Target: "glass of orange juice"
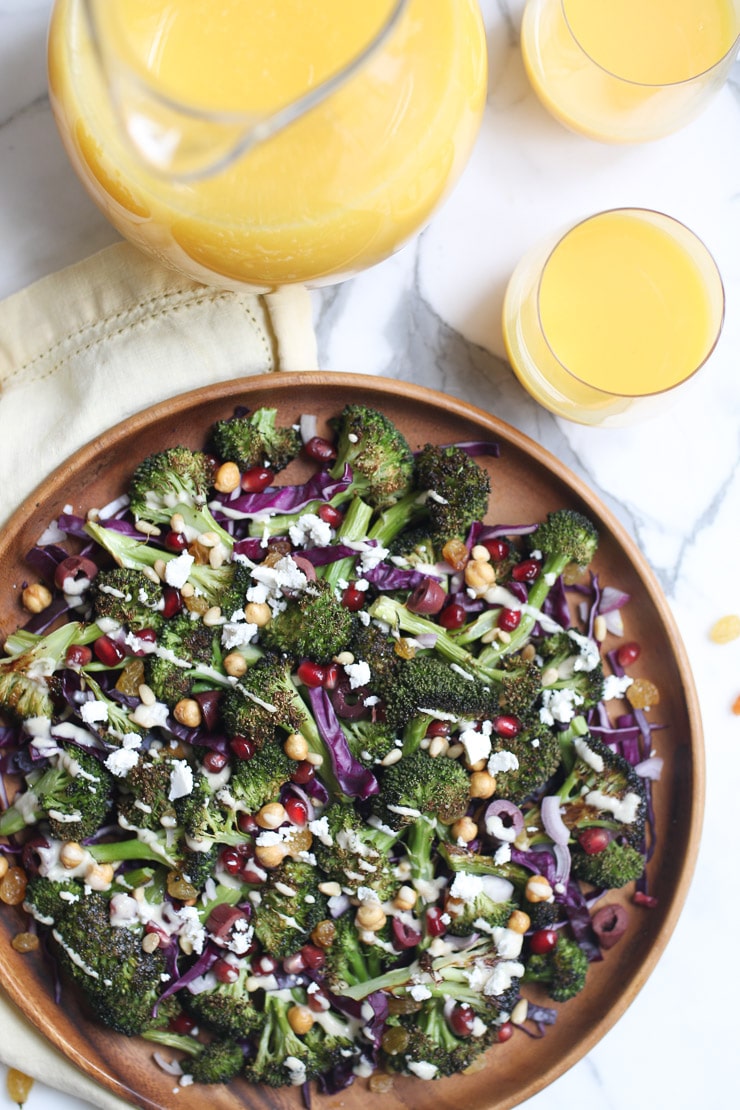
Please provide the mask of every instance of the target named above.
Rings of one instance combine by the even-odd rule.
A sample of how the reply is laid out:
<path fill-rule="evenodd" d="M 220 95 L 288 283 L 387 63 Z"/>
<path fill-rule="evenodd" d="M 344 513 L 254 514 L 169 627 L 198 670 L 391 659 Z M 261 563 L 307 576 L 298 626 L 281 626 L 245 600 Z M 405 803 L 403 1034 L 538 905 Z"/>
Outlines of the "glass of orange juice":
<path fill-rule="evenodd" d="M 657 139 L 678 129 L 695 117 L 725 80 L 737 54 L 740 31 L 740 0 L 527 0 L 521 31 L 522 53 L 528 77 L 541 102 L 564 126 L 604 142 L 639 142 Z"/>
<path fill-rule="evenodd" d="M 106 0 L 55 0 L 49 31 L 49 84 L 52 107 L 64 144 L 83 185 L 118 230 L 139 247 L 195 279 L 220 286 L 264 290 L 291 283 L 317 284 L 339 280 L 387 257 L 423 226 L 466 164 L 482 116 L 486 87 L 486 37 L 477 0 L 324 0 L 313 4 L 300 0 Z"/>
<path fill-rule="evenodd" d="M 539 403 L 556 414 L 584 425 L 622 426 L 663 409 L 669 393 L 696 373 L 712 352 L 720 335 L 724 314 L 724 288 L 719 271 L 707 247 L 684 224 L 664 214 L 646 209 L 627 208 L 604 211 L 581 221 L 561 235 L 534 248 L 517 266 L 508 284 L 503 307 L 504 338 L 511 365 L 521 383 Z"/>

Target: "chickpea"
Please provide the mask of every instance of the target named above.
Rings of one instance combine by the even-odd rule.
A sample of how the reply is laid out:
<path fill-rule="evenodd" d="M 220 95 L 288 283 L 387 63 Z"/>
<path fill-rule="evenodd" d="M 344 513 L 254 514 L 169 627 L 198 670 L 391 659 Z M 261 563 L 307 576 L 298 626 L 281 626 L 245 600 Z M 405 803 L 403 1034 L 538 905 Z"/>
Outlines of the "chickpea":
<path fill-rule="evenodd" d="M 248 623 L 256 625 L 258 627 L 265 627 L 270 621 L 272 617 L 272 613 L 269 605 L 265 602 L 250 602 L 245 606 L 244 613 L 245 619 Z"/>
<path fill-rule="evenodd" d="M 300 733 L 291 733 L 286 739 L 283 746 L 285 753 L 289 758 L 298 762 L 305 761 L 309 752 L 308 744 L 304 736 Z"/>
<path fill-rule="evenodd" d="M 496 779 L 487 771 L 483 770 L 473 771 L 470 777 L 470 795 L 472 798 L 485 799 L 492 797 L 496 790 Z"/>
<path fill-rule="evenodd" d="M 359 907 L 355 918 L 355 922 L 358 928 L 364 931 L 374 932 L 378 932 L 385 926 L 387 919 L 386 915 L 379 903 L 373 902 L 366 902 Z"/>
<path fill-rule="evenodd" d="M 507 921 L 507 927 L 514 932 L 524 935 L 529 929 L 531 925 L 531 920 L 528 914 L 520 910 L 514 910 Z"/>
<path fill-rule="evenodd" d="M 40 583 L 35 583 L 25 587 L 22 593 L 22 603 L 24 607 L 28 612 L 36 614 L 40 613 L 46 609 L 51 604 L 52 598 L 51 593 L 47 587 Z"/>
<path fill-rule="evenodd" d="M 200 707 L 197 701 L 191 698 L 183 698 L 174 707 L 173 714 L 176 720 L 185 727 L 190 728 L 196 728 L 202 723 L 202 715 Z"/>
<path fill-rule="evenodd" d="M 223 493 L 231 493 L 240 486 L 241 476 L 238 466 L 233 462 L 229 461 L 222 464 L 218 468 L 215 474 L 213 484 L 215 489 Z"/>
<path fill-rule="evenodd" d="M 491 563 L 473 559 L 469 562 L 465 568 L 464 575 L 465 582 L 467 586 L 478 594 L 484 593 L 495 581 L 495 570 Z"/>
<path fill-rule="evenodd" d="M 223 662 L 225 673 L 231 677 L 240 678 L 247 672 L 247 664 L 243 655 L 237 651 L 233 651 L 224 657 Z"/>
<path fill-rule="evenodd" d="M 264 829 L 276 829 L 286 820 L 287 816 L 286 811 L 282 804 L 278 802 L 265 804 L 256 815 L 255 819 L 257 824 Z"/>
<path fill-rule="evenodd" d="M 60 848 L 59 857 L 60 861 L 65 869 L 71 870 L 79 866 L 85 858 L 85 851 L 79 843 L 75 841 L 65 841 Z"/>
<path fill-rule="evenodd" d="M 298 1035 L 304 1035 L 311 1029 L 314 1023 L 314 1018 L 312 1012 L 307 1006 L 301 1005 L 294 1005 L 288 1009 L 286 1017 L 294 1033 Z"/>
<path fill-rule="evenodd" d="M 417 892 L 410 886 L 404 885 L 399 888 L 394 899 L 393 904 L 396 908 L 402 911 L 409 911 L 413 909 L 416 904 L 417 898 Z"/>
<path fill-rule="evenodd" d="M 262 845 L 258 844 L 255 847 L 255 858 L 260 865 L 268 870 L 276 868 L 283 862 L 287 853 L 285 844 L 280 843 Z"/>
<path fill-rule="evenodd" d="M 92 889 L 98 891 L 106 891 L 110 886 L 114 877 L 114 869 L 111 863 L 93 863 L 86 869 L 84 877 L 86 884 Z"/>
<path fill-rule="evenodd" d="M 545 902 L 550 900 L 553 896 L 553 890 L 548 880 L 543 875 L 534 875 L 529 878 L 526 884 L 525 891 L 525 900 L 535 903 Z"/>
<path fill-rule="evenodd" d="M 467 815 L 452 823 L 451 830 L 452 835 L 456 841 L 462 841 L 468 844 L 477 838 L 479 832 L 477 824 Z"/>

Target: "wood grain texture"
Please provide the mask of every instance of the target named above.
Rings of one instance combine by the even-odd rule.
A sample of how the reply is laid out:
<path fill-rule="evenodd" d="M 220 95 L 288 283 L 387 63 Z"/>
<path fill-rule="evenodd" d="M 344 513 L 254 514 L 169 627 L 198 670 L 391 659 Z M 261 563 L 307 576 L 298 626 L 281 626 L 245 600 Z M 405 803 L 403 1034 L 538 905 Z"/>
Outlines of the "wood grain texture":
<path fill-rule="evenodd" d="M 368 404 L 386 411 L 406 435 L 412 446 L 484 438 L 500 443 L 500 458 L 480 459 L 490 472 L 493 487 L 488 522 L 512 524 L 535 521 L 554 508 L 571 507 L 590 515 L 600 531 L 600 546 L 594 565 L 601 582 L 626 590 L 632 598 L 624 613 L 626 638 L 638 640 L 644 650 L 632 673 L 650 678 L 661 690 L 661 703 L 652 715 L 667 726 L 656 734 L 656 747 L 665 761 L 663 777 L 655 790 L 658 845 L 649 867 L 651 890 L 660 901 L 653 911 L 631 907 L 629 933 L 600 963 L 592 965 L 585 992 L 561 1008 L 557 1022 L 540 1041 L 520 1034 L 488 1052 L 486 1068 L 473 1074 L 429 1083 L 398 1078 L 391 1093 L 382 1095 L 383 1110 L 420 1110 L 433 1102 L 437 1110 L 508 1110 L 543 1088 L 582 1057 L 619 1018 L 645 982 L 673 931 L 690 883 L 698 847 L 704 803 L 703 741 L 697 698 L 687 658 L 668 605 L 651 570 L 623 527 L 587 486 L 546 450 L 494 417 L 452 397 L 393 380 L 336 373 L 304 373 L 247 378 L 173 398 L 120 424 L 75 454 L 37 489 L 13 516 L 0 537 L 0 629 L 5 636 L 24 620 L 18 596 L 27 574 L 22 557 L 66 504 L 79 513 L 104 504 L 123 491 L 135 464 L 151 452 L 179 443 L 202 448 L 210 424 L 231 414 L 235 405 L 277 407 L 280 423 L 294 422 L 303 412 L 317 415 L 320 428 L 349 401 Z M 139 1039 L 127 1039 L 91 1023 L 71 990 L 65 991 L 61 1007 L 54 1002 L 52 976 L 39 955 L 20 956 L 9 943 L 23 923 L 21 911 L 6 909 L 0 916 L 0 973 L 5 990 L 30 1020 L 79 1067 L 108 1088 L 145 1110 L 200 1110 L 206 1100 L 211 1110 L 295 1110 L 303 1104 L 299 1089 L 261 1090 L 236 1081 L 228 1087 L 184 1088 L 173 1096 L 175 1081 L 152 1062 L 152 1046 Z M 320 1110 L 359 1110 L 370 1099 L 365 1081 L 336 1096 L 316 1096 Z M 300 480 L 303 463 L 297 462 L 286 473 L 286 480 Z"/>

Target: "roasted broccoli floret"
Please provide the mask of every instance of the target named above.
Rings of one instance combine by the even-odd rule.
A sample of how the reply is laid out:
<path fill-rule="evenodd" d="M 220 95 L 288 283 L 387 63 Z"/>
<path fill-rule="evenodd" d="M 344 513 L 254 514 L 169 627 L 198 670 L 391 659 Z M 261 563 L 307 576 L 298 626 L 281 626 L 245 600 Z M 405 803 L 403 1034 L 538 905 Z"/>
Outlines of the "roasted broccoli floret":
<path fill-rule="evenodd" d="M 181 1062 L 183 1075 L 190 1076 L 195 1083 L 207 1084 L 228 1083 L 241 1072 L 244 1062 L 245 1048 L 235 1039 L 216 1039 L 205 1043 L 196 1039 L 195 1035 L 179 1034 L 163 1029 L 161 1030 L 147 1030 L 142 1034 L 146 1040 L 185 1052 L 191 1059 Z"/>
<path fill-rule="evenodd" d="M 227 983 L 217 982 L 211 989 L 199 990 L 195 993 L 186 992 L 185 1007 L 199 1022 L 203 1022 L 220 1037 L 245 1039 L 261 1028 L 263 1017 L 255 1003 L 254 994 L 248 991 L 247 982 L 253 974 L 248 963 L 243 962 L 234 965 L 238 972 L 237 978 L 232 982 Z"/>
<path fill-rule="evenodd" d="M 319 580 L 308 583 L 307 588 L 288 601 L 285 609 L 275 615 L 262 631 L 261 642 L 269 649 L 285 653 L 295 660 L 307 658 L 319 663 L 329 663 L 336 654 L 346 649 L 355 619 L 353 614 L 343 605 L 330 584 L 326 581 Z"/>
<path fill-rule="evenodd" d="M 236 760 L 228 786 L 228 790 L 240 808 L 251 814 L 257 813 L 262 806 L 277 799 L 282 786 L 288 782 L 296 764 L 285 753 L 281 744 L 267 743 L 257 750 L 250 760 Z"/>
<path fill-rule="evenodd" d="M 170 820 L 174 826 L 176 814 L 174 803 L 170 798 L 173 777 L 182 761 L 174 761 L 154 752 L 147 755 L 142 755 L 122 780 L 119 788 L 117 806 L 119 821 L 124 827 L 161 831 Z"/>
<path fill-rule="evenodd" d="M 54 711 L 54 690 L 56 679 L 56 672 L 64 667 L 66 652 L 75 643 L 86 643 L 100 635 L 96 626 L 85 627 L 76 622 L 70 622 L 44 636 L 24 637 L 24 647 L 19 651 L 0 659 L 0 711 L 15 721 L 38 717 L 52 718 Z"/>
<path fill-rule="evenodd" d="M 523 721 L 523 726 L 515 737 L 503 738 L 493 733 L 492 738 L 492 755 L 502 752 L 512 753 L 516 762 L 515 767 L 509 759 L 500 769 L 495 771 L 497 797 L 506 798 L 518 805 L 537 790 L 545 785 L 558 770 L 561 760 L 561 750 L 557 734 L 531 716 Z"/>
<path fill-rule="evenodd" d="M 342 728 L 353 756 L 365 766 L 371 767 L 380 762 L 396 745 L 397 731 L 387 722 L 375 721 L 363 718 L 356 720 L 343 720 Z"/>
<path fill-rule="evenodd" d="M 242 472 L 258 466 L 266 466 L 278 473 L 299 454 L 302 444 L 299 433 L 295 428 L 278 426 L 276 422 L 277 409 L 262 407 L 247 415 L 238 415 L 216 422 L 212 429 L 213 445 L 219 457 L 224 461 L 234 462 Z"/>
<path fill-rule="evenodd" d="M 343 994 L 346 988 L 373 980 L 398 962 L 399 955 L 389 950 L 388 926 L 377 935 L 378 944 L 362 940 L 354 921 L 354 912 L 348 911 L 334 921 L 335 934 L 331 945 L 326 951 L 325 975 L 332 990 L 339 995 Z"/>
<path fill-rule="evenodd" d="M 400 885 L 389 857 L 389 852 L 400 835 L 369 826 L 356 812 L 353 806 L 337 803 L 325 809 L 320 822 L 322 834 L 314 839 L 313 850 L 320 868 L 332 880 L 337 881 L 344 890 L 356 892 L 360 888 L 372 889 L 381 902 L 390 900 Z"/>
<path fill-rule="evenodd" d="M 0 836 L 9 836 L 41 820 L 47 820 L 52 837 L 61 840 L 82 840 L 94 834 L 104 823 L 112 803 L 113 779 L 104 766 L 89 752 L 71 745 L 62 745 L 59 752 L 50 756 L 44 770 L 30 772 L 26 777 L 26 788 L 0 816 Z"/>
<path fill-rule="evenodd" d="M 224 693 L 220 703 L 221 718 L 227 735 L 231 737 L 241 736 L 247 739 L 258 749 L 266 743 L 279 743 L 289 733 L 299 731 L 307 716 L 307 712 L 291 679 L 290 661 L 286 657 L 270 652 L 249 667 L 238 683 Z"/>
<path fill-rule="evenodd" d="M 134 632 L 147 628 L 157 628 L 161 622 L 164 597 L 161 585 L 154 582 L 140 570 L 116 567 L 101 570 L 92 582 L 89 594 L 95 619 L 114 620 Z"/>
<path fill-rule="evenodd" d="M 282 993 L 267 991 L 264 998 L 264 1021 L 261 1031 L 255 1039 L 253 1053 L 247 1060 L 243 1073 L 250 1082 L 275 1087 L 301 1084 L 321 1073 L 322 1064 L 304 1038 L 295 1033 L 288 1019 L 288 1012 L 296 1003 L 300 1004 L 301 992 L 295 992 L 299 998 L 285 998 Z"/>
<path fill-rule="evenodd" d="M 620 843 L 612 839 L 602 851 L 590 854 L 577 847 L 571 848 L 572 874 L 579 879 L 602 888 L 620 888 L 640 878 L 645 868 L 645 858 L 643 853 L 629 843 Z"/>
<path fill-rule="evenodd" d="M 553 1000 L 562 1003 L 572 998 L 582 990 L 585 984 L 588 967 L 588 957 L 576 941 L 559 931 L 557 945 L 546 955 L 529 954 L 523 981 L 541 983 Z"/>
<path fill-rule="evenodd" d="M 157 651 L 147 655 L 145 661 L 146 682 L 158 700 L 173 708 L 181 699 L 191 697 L 195 684 L 203 680 L 215 686 L 213 673 L 214 661 L 214 629 L 184 612 L 164 623 L 158 634 Z"/>
<path fill-rule="evenodd" d="M 332 422 L 337 436 L 337 456 L 330 473 L 335 478 L 342 478 L 346 465 L 351 468 L 352 476 L 351 489 L 353 494 L 362 498 L 375 508 L 383 508 L 411 490 L 414 462 L 413 455 L 405 438 L 390 420 L 378 410 L 357 404 L 346 405 L 338 417 Z"/>
<path fill-rule="evenodd" d="M 183 446 L 175 446 L 148 456 L 135 468 L 129 484 L 130 507 L 135 516 L 153 522 L 168 523 L 177 506 L 203 507 L 206 503 L 214 472 L 213 462 L 209 455 Z"/>
<path fill-rule="evenodd" d="M 511 896 L 501 897 L 512 888 L 495 876 L 489 875 L 476 876 L 469 874 L 453 879 L 445 903 L 445 910 L 450 916 L 449 932 L 454 935 L 466 936 L 483 931 L 487 933 L 493 928 L 505 927 L 513 911 L 519 907 L 517 901 Z"/>
<path fill-rule="evenodd" d="M 327 916 L 327 900 L 319 889 L 320 875 L 312 864 L 299 860 L 287 859 L 278 867 L 269 872 L 267 881 L 259 887 L 261 899 L 254 923 L 255 934 L 266 952 L 275 957 L 282 958 L 295 952 L 307 942 L 314 927 Z"/>
<path fill-rule="evenodd" d="M 370 685 L 375 692 L 385 697 L 389 688 L 395 684 L 396 674 L 403 662 L 394 649 L 394 642 L 378 624 L 371 622 L 367 624 L 357 620 L 352 627 L 350 640 L 347 646 L 356 659 L 363 661 L 369 666 L 371 675 Z"/>
<path fill-rule="evenodd" d="M 452 715 L 461 719 L 478 719 L 494 717 L 499 711 L 499 691 L 490 683 L 465 676 L 435 655 L 418 652 L 412 659 L 402 661 L 395 669 L 392 682 L 385 690 L 387 720 L 394 728 L 401 729 L 417 716 Z"/>
<path fill-rule="evenodd" d="M 418 1012 L 401 1016 L 395 1025 L 388 1028 L 383 1040 L 382 1062 L 391 1071 L 411 1075 L 423 1074 L 425 1078 L 437 1079 L 457 1074 L 472 1064 L 492 1042 L 493 1034 L 478 1036 L 456 1036 L 445 1013 L 446 1001 L 440 998 L 426 999 Z"/>
<path fill-rule="evenodd" d="M 575 757 L 569 774 L 557 792 L 562 804 L 562 818 L 574 837 L 589 827 L 602 827 L 622 837 L 638 849 L 642 846 L 646 816 L 646 796 L 644 782 L 624 757 L 598 738 L 588 733 L 574 736 L 573 724 L 583 719 L 575 718 L 569 730 L 569 741 Z M 566 766 L 570 757 L 566 750 Z"/>
<path fill-rule="evenodd" d="M 179 1004 L 172 998 L 160 1003 L 154 1018 L 153 1011 L 159 1000 L 168 971 L 164 954 L 160 948 L 148 953 L 142 949 L 143 927 L 112 926 L 108 896 L 96 892 L 87 893 L 80 882 L 75 900 L 64 900 L 70 884 L 56 884 L 45 878 L 34 878 L 29 884 L 26 895 L 26 905 L 43 920 L 53 919 L 54 925 L 50 935 L 56 956 L 64 973 L 80 987 L 97 1018 L 116 1031 L 128 1035 L 139 1035 L 149 1027 L 166 1026 L 170 1018 L 179 1011 Z"/>
<path fill-rule="evenodd" d="M 547 637 L 539 644 L 538 651 L 542 659 L 542 671 L 557 672 L 558 677 L 548 683 L 548 690 L 571 690 L 577 697 L 579 706 L 590 708 L 602 701 L 604 690 L 604 674 L 598 645 L 573 630 L 556 633 Z"/>
<path fill-rule="evenodd" d="M 205 848 L 209 844 L 241 844 L 245 835 L 238 828 L 235 811 L 219 801 L 207 776 L 196 772 L 193 776 L 192 789 L 187 793 L 175 799 L 174 805 L 178 825 L 182 830 L 187 842 L 194 842 L 201 848 Z M 191 853 L 193 865 L 199 872 L 198 861 L 199 856 L 209 857 L 209 850 L 196 850 Z"/>

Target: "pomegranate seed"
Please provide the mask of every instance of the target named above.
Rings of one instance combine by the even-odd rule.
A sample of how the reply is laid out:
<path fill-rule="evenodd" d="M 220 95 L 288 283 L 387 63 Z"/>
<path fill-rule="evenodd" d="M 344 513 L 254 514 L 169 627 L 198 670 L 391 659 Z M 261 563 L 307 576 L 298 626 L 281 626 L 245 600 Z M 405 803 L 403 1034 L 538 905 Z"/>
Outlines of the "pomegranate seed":
<path fill-rule="evenodd" d="M 211 969 L 218 982 L 225 984 L 230 984 L 236 982 L 239 977 L 239 969 L 227 960 L 219 958 L 214 963 Z"/>
<path fill-rule="evenodd" d="M 306 943 L 300 951 L 306 967 L 312 970 L 317 970 L 323 967 L 326 961 L 326 954 L 320 947 Z"/>
<path fill-rule="evenodd" d="M 304 446 L 304 450 L 307 456 L 315 461 L 324 462 L 328 462 L 333 461 L 336 457 L 336 451 L 332 444 L 325 438 L 318 436 L 313 436 Z"/>
<path fill-rule="evenodd" d="M 65 665 L 72 668 L 83 667 L 87 665 L 91 662 L 93 655 L 92 651 L 88 645 L 71 645 L 67 650 L 65 657 Z"/>
<path fill-rule="evenodd" d="M 658 903 L 658 899 L 654 896 L 648 895 L 647 893 L 640 891 L 635 891 L 632 898 L 633 903 L 646 908 L 653 909 L 657 907 Z"/>
<path fill-rule="evenodd" d="M 517 717 L 507 715 L 503 715 L 496 718 L 493 723 L 495 732 L 501 737 L 509 739 L 516 737 L 519 733 L 521 729 L 521 724 Z"/>
<path fill-rule="evenodd" d="M 237 815 L 237 825 L 240 831 L 248 835 L 256 835 L 260 830 L 253 815 L 240 811 Z"/>
<path fill-rule="evenodd" d="M 175 1034 L 186 1035 L 192 1033 L 196 1026 L 195 1020 L 188 1014 L 181 1012 L 170 1020 L 169 1027 Z"/>
<path fill-rule="evenodd" d="M 297 676 L 301 683 L 310 687 L 321 687 L 325 685 L 326 677 L 326 668 L 315 662 L 308 660 L 303 660 L 299 665 L 297 669 Z"/>
<path fill-rule="evenodd" d="M 448 630 L 453 630 L 461 627 L 465 624 L 466 614 L 464 607 L 460 603 L 452 602 L 443 608 L 439 614 L 437 619 L 439 624 L 444 628 Z"/>
<path fill-rule="evenodd" d="M 552 951 L 556 946 L 558 942 L 558 935 L 556 931 L 551 929 L 541 929 L 534 932 L 530 939 L 530 950 L 533 954 L 540 955 L 544 955 Z"/>
<path fill-rule="evenodd" d="M 238 876 L 243 883 L 250 885 L 260 885 L 266 881 L 267 873 L 253 860 L 248 860 L 242 864 L 238 872 Z"/>
<path fill-rule="evenodd" d="M 314 1012 L 322 1012 L 330 1008 L 330 1000 L 326 992 L 321 988 L 311 991 L 308 995 L 307 1002 L 308 1008 Z"/>
<path fill-rule="evenodd" d="M 541 566 L 538 560 L 531 558 L 522 561 L 513 568 L 511 573 L 514 580 L 520 582 L 532 582 L 537 578 L 540 572 Z"/>
<path fill-rule="evenodd" d="M 306 969 L 306 964 L 302 952 L 300 951 L 286 957 L 282 961 L 282 969 L 288 974 L 299 974 Z"/>
<path fill-rule="evenodd" d="M 298 785 L 304 785 L 311 781 L 315 775 L 315 766 L 308 761 L 299 761 L 290 776 L 291 781 Z"/>
<path fill-rule="evenodd" d="M 583 851 L 590 855 L 598 854 L 605 850 L 611 839 L 611 835 L 607 829 L 597 827 L 593 827 L 582 830 L 578 836 L 578 842 Z"/>
<path fill-rule="evenodd" d="M 339 677 L 339 666 L 335 663 L 330 663 L 324 668 L 325 672 L 322 686 L 327 689 L 331 690 L 336 687 Z"/>
<path fill-rule="evenodd" d="M 302 826 L 305 825 L 308 819 L 308 807 L 304 801 L 294 795 L 289 795 L 285 800 L 283 804 L 289 819 L 293 824 Z"/>
<path fill-rule="evenodd" d="M 498 1029 L 496 1039 L 498 1043 L 504 1043 L 510 1039 L 513 1035 L 514 1027 L 512 1023 L 507 1021 L 502 1024 Z"/>
<path fill-rule="evenodd" d="M 318 510 L 318 515 L 322 521 L 335 528 L 343 521 L 343 515 L 340 510 L 328 503 L 324 503 Z"/>
<path fill-rule="evenodd" d="M 428 935 L 432 937 L 437 937 L 443 935 L 446 930 L 446 926 L 443 920 L 443 911 L 438 907 L 432 906 L 426 910 L 426 930 Z"/>
<path fill-rule="evenodd" d="M 187 546 L 187 540 L 184 533 L 171 530 L 165 535 L 164 545 L 170 552 L 179 553 L 185 550 Z"/>
<path fill-rule="evenodd" d="M 521 611 L 513 609 L 503 608 L 500 612 L 497 621 L 498 628 L 508 632 L 514 631 L 519 626 L 521 619 Z"/>
<path fill-rule="evenodd" d="M 253 963 L 253 971 L 258 975 L 271 975 L 277 970 L 279 965 L 277 960 L 273 957 L 266 954 L 261 954 Z"/>
<path fill-rule="evenodd" d="M 616 657 L 620 667 L 626 668 L 635 663 L 641 654 L 641 646 L 636 642 L 629 642 L 619 647 Z"/>
<path fill-rule="evenodd" d="M 502 540 L 498 539 L 484 541 L 484 545 L 491 555 L 491 559 L 495 562 L 504 560 L 509 554 L 510 549 L 509 544 Z"/>
<path fill-rule="evenodd" d="M 448 1018 L 448 1023 L 452 1032 L 457 1036 L 463 1038 L 471 1035 L 475 1021 L 475 1014 L 471 1007 L 463 1004 L 454 1006 L 450 1012 Z"/>
<path fill-rule="evenodd" d="M 204 755 L 202 763 L 204 770 L 210 773 L 218 773 L 226 766 L 228 759 L 225 753 L 214 750 L 210 750 Z"/>
<path fill-rule="evenodd" d="M 162 614 L 165 619 L 170 619 L 177 615 L 183 608 L 183 601 L 179 590 L 171 586 L 164 586 L 163 591 L 164 606 L 163 604 Z"/>
<path fill-rule="evenodd" d="M 256 466 L 249 469 L 242 474 L 240 483 L 242 491 L 246 493 L 257 493 L 262 492 L 271 485 L 274 475 L 270 468 L 260 466 Z"/>
<path fill-rule="evenodd" d="M 448 737 L 451 732 L 451 727 L 449 722 L 440 720 L 432 720 L 428 726 L 425 735 L 429 737 Z"/>
<path fill-rule="evenodd" d="M 351 612 L 357 612 L 363 608 L 365 603 L 365 592 L 350 584 L 342 593 L 342 605 Z"/>
<path fill-rule="evenodd" d="M 117 665 L 124 657 L 125 653 L 124 648 L 105 634 L 97 639 L 93 645 L 93 650 L 97 659 L 106 666 L 112 667 Z"/>
<path fill-rule="evenodd" d="M 243 863 L 242 856 L 236 847 L 227 847 L 220 853 L 220 864 L 227 873 L 234 875 L 238 875 Z"/>
<path fill-rule="evenodd" d="M 255 753 L 255 748 L 254 743 L 245 737 L 241 736 L 236 736 L 230 742 L 230 748 L 233 754 L 239 759 L 245 761 L 251 760 Z"/>

